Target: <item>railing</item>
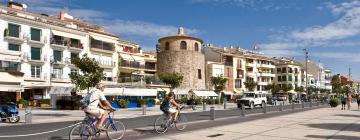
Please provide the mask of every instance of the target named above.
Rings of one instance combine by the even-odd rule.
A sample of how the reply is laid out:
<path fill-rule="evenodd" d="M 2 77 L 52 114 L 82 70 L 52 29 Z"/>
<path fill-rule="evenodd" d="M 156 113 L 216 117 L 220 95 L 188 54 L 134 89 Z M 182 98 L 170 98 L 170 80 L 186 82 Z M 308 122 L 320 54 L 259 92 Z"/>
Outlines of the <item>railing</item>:
<path fill-rule="evenodd" d="M 21 70 L 20 66 L 16 67 L 0 67 L 0 70 L 5 71 L 20 71 Z"/>
<path fill-rule="evenodd" d="M 109 66 L 113 67 L 117 64 L 116 63 L 112 61 L 108 61 L 98 60 L 97 62 L 101 65 L 105 66 Z"/>
<path fill-rule="evenodd" d="M 51 39 L 51 44 L 59 45 L 64 46 L 68 46 L 69 42 L 70 41 L 63 40 Z"/>
<path fill-rule="evenodd" d="M 144 65 L 140 65 L 140 63 L 138 62 L 130 61 L 126 61 L 122 60 L 124 61 L 119 62 L 119 66 L 123 67 L 138 68 L 145 68 L 145 66 Z"/>
<path fill-rule="evenodd" d="M 21 34 L 21 32 L 16 33 L 14 34 L 10 34 L 9 30 L 7 29 L 5 29 L 4 32 L 4 37 L 11 37 L 21 39 L 25 39 L 28 37 L 25 35 Z"/>
<path fill-rule="evenodd" d="M 104 46 L 100 45 L 91 44 L 91 48 L 101 49 L 102 50 L 113 51 L 113 47 L 108 46 Z"/>
<path fill-rule="evenodd" d="M 233 66 L 233 62 L 225 62 L 225 66 Z"/>

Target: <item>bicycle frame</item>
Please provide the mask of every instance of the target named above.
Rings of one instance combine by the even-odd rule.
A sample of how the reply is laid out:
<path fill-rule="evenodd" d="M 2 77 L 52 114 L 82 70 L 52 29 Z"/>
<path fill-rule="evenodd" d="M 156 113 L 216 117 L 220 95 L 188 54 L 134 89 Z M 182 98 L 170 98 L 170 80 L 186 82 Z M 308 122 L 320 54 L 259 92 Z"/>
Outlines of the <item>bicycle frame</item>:
<path fill-rule="evenodd" d="M 111 112 L 108 113 L 108 117 L 105 121 L 105 123 L 104 127 L 107 128 L 108 128 L 111 123 L 113 129 L 117 131 L 117 129 L 114 124 L 113 118 L 111 116 Z M 96 125 L 99 120 L 98 118 L 94 117 L 86 116 L 90 119 L 90 123 L 86 122 L 88 124 L 92 127 L 91 128 L 95 130 L 96 126 Z M 96 133 L 98 133 L 97 131 Z"/>

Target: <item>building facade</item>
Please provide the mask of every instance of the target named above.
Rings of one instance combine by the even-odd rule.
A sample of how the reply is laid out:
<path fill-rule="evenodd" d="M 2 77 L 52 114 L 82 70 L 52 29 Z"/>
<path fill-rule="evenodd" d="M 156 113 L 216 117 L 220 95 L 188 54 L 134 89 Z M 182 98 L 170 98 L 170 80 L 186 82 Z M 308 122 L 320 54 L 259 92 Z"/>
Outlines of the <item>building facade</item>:
<path fill-rule="evenodd" d="M 286 85 L 289 86 L 293 87 L 292 88 L 289 92 L 295 94 L 296 94 L 295 89 L 295 88 L 303 86 L 302 79 L 303 79 L 303 75 L 301 71 L 302 71 L 302 67 L 301 63 L 294 61 L 296 60 L 285 58 L 275 58 L 274 61 L 275 61 L 276 69 L 276 73 L 275 84 L 276 84 L 280 87 L 282 87 Z"/>
<path fill-rule="evenodd" d="M 160 43 L 156 46 L 158 47 L 157 58 L 157 71 L 159 74 L 164 73 L 170 73 L 175 72 L 180 73 L 183 77 L 183 81 L 180 85 L 180 88 L 199 89 L 205 89 L 205 58 L 201 48 L 203 41 L 197 38 L 185 35 L 184 29 L 180 27 L 177 35 L 160 38 L 158 41 Z"/>

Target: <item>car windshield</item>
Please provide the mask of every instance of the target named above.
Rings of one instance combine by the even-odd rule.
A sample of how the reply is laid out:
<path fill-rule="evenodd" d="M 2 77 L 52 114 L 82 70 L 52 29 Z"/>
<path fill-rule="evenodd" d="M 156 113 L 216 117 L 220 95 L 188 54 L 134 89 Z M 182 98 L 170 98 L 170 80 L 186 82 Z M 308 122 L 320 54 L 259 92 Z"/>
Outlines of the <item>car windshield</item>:
<path fill-rule="evenodd" d="M 246 93 L 245 92 L 244 97 L 254 97 L 254 93 Z"/>

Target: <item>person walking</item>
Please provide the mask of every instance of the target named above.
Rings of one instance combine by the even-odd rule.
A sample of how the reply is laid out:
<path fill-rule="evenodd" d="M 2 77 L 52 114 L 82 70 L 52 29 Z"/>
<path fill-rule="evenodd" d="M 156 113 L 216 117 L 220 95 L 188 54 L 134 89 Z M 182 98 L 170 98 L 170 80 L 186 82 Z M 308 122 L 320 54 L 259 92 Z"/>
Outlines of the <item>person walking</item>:
<path fill-rule="evenodd" d="M 348 110 L 350 110 L 351 106 L 352 98 L 351 94 L 348 94 L 347 101 Z"/>
<path fill-rule="evenodd" d="M 342 105 L 341 110 L 344 110 L 345 109 L 346 101 L 346 96 L 343 94 L 342 93 L 340 97 L 341 103 Z"/>
<path fill-rule="evenodd" d="M 357 101 L 358 109 L 360 109 L 360 95 L 358 93 L 357 95 Z"/>

